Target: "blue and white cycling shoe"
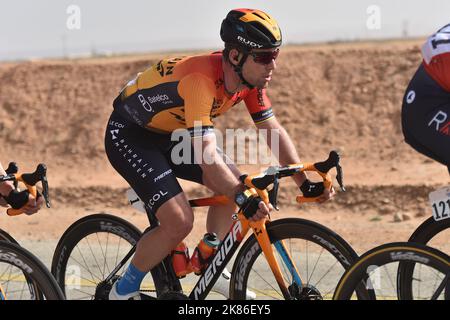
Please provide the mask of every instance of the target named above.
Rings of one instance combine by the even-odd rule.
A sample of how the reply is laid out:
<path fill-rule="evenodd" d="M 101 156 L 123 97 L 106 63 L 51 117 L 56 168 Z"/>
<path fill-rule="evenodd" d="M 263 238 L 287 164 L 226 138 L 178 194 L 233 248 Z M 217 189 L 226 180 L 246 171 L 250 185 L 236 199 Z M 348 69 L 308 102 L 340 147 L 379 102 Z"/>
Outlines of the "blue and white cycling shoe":
<path fill-rule="evenodd" d="M 120 295 L 117 291 L 117 285 L 118 281 L 116 281 L 113 285 L 111 290 L 109 294 L 109 300 L 141 300 L 141 296 L 139 291 L 134 292 L 124 295 Z"/>

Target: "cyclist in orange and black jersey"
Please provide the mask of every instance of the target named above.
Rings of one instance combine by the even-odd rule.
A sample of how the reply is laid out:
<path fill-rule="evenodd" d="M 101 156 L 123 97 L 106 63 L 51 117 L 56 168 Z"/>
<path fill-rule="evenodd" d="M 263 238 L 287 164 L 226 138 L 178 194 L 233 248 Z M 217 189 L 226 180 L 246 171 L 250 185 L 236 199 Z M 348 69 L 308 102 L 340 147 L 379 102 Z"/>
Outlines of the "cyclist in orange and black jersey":
<path fill-rule="evenodd" d="M 402 127 L 405 141 L 413 147 L 417 151 L 447 166 L 450 174 L 450 23 L 428 38 L 422 47 L 422 52 L 423 60 L 421 64 L 409 84 L 404 96 L 402 110 Z"/>
<path fill-rule="evenodd" d="M 236 212 L 236 203 L 251 220 L 259 220 L 268 215 L 272 207 L 264 203 L 259 197 L 249 196 L 243 192 L 245 188 L 238 178 L 241 174 L 235 165 L 224 160 L 224 155 L 217 147 L 216 137 L 212 129 L 214 118 L 229 110 L 240 101 L 244 101 L 258 129 L 268 129 L 268 145 L 272 148 L 272 134 L 279 134 L 279 163 L 285 165 L 300 162 L 293 143 L 287 133 L 275 118 L 265 91 L 274 71 L 281 41 L 281 32 L 276 21 L 269 15 L 259 10 L 247 9 L 237 9 L 229 12 L 221 26 L 221 37 L 225 44 L 225 49 L 218 53 L 163 60 L 138 75 L 135 79 L 128 83 L 114 102 L 114 110 L 109 120 L 105 136 L 105 149 L 109 160 L 115 169 L 122 175 L 159 220 L 159 226 L 141 238 L 132 261 L 122 278 L 115 283 L 109 295 L 110 299 L 139 299 L 139 286 L 145 274 L 166 257 L 192 230 L 194 217 L 191 208 L 177 178 L 190 180 L 204 185 L 216 194 L 222 194 L 236 201 L 223 206 L 211 207 L 207 219 L 207 232 L 215 232 L 222 241 L 232 224 L 231 214 Z M 334 194 L 334 190 L 324 190 L 323 183 L 311 183 L 303 172 L 292 177 L 305 196 L 320 196 L 323 201 L 330 199 Z M 179 145 L 171 139 L 176 129 L 187 129 L 192 140 L 188 150 L 182 149 L 183 155 L 191 161 L 175 162 L 174 151 Z M 200 141 L 201 150 L 193 148 Z"/>
<path fill-rule="evenodd" d="M 193 129 L 196 122 L 200 124 L 200 129 L 197 125 L 195 129 L 203 135 L 211 132 L 213 125 L 213 119 L 222 114 L 243 100 L 256 124 L 269 119 L 273 116 L 270 103 L 265 88 L 246 88 L 234 93 L 227 93 L 224 86 L 222 59 L 222 52 L 216 52 L 211 54 L 162 60 L 152 67 L 141 73 L 125 87 L 114 103 L 115 111 L 126 119 L 154 132 L 163 133 L 170 133 L 177 129 L 188 129 L 194 134 Z"/>

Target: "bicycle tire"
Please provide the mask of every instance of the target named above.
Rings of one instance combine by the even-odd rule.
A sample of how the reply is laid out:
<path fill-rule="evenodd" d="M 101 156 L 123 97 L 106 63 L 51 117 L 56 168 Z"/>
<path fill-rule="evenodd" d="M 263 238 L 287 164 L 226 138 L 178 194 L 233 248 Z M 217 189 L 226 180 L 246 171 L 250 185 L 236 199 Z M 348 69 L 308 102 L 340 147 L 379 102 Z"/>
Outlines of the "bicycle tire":
<path fill-rule="evenodd" d="M 338 300 L 349 300 L 356 287 L 368 279 L 367 271 L 371 266 L 384 267 L 388 264 L 403 261 L 423 264 L 436 270 L 443 274 L 449 276 L 450 268 L 449 256 L 438 250 L 418 243 L 402 242 L 384 244 L 370 250 L 361 256 L 349 270 L 347 270 L 340 280 L 334 295 L 333 299 Z M 402 298 L 398 296 L 396 298 Z"/>
<path fill-rule="evenodd" d="M 435 221 L 433 217 L 430 217 L 422 223 L 414 232 L 411 236 L 408 242 L 420 243 L 421 244 L 426 245 L 438 234 L 444 230 L 450 228 L 450 219 Z M 398 288 L 398 296 L 403 300 L 413 300 L 413 276 L 414 272 L 415 264 L 411 263 L 400 263 L 397 274 Z M 446 297 L 450 297 L 450 285 L 446 290 Z"/>
<path fill-rule="evenodd" d="M 129 243 L 130 249 L 125 253 L 128 253 L 134 245 L 138 242 L 142 235 L 141 231 L 132 224 L 121 218 L 107 214 L 101 213 L 85 217 L 75 222 L 68 228 L 59 241 L 52 259 L 52 273 L 63 291 L 66 295 L 66 281 L 65 276 L 67 269 L 67 264 L 74 249 L 83 239 L 94 233 L 110 233 L 123 239 Z M 169 280 L 167 273 L 167 269 L 165 265 L 170 257 L 168 256 L 164 261 L 153 268 L 149 274 L 152 283 L 153 289 L 147 291 L 155 292 L 157 296 L 171 289 L 168 285 Z M 98 297 L 97 290 L 92 298 Z M 116 264 L 121 260 L 116 257 Z M 101 278 L 99 282 L 103 282 L 104 278 Z M 107 299 L 103 293 L 103 299 Z M 112 269 L 117 267 L 113 264 Z M 148 296 L 144 298 L 153 299 Z M 97 288 L 98 290 L 98 283 L 96 283 Z"/>
<path fill-rule="evenodd" d="M 337 234 L 324 226 L 312 221 L 296 218 L 287 218 L 273 221 L 266 225 L 267 230 L 271 243 L 285 239 L 299 239 L 312 242 L 328 252 L 340 263 L 344 270 L 349 268 L 358 257 L 356 253 L 348 243 Z M 251 235 L 244 244 L 238 254 L 234 264 L 231 278 L 230 293 L 230 299 L 245 300 L 248 287 L 249 276 L 256 259 L 261 255 L 262 251 L 254 235 Z M 370 293 L 366 292 L 364 294 L 370 297 Z"/>
<path fill-rule="evenodd" d="M 30 296 L 36 297 L 36 300 L 40 300 L 44 299 L 42 294 L 39 290 L 37 285 L 33 283 L 33 281 L 32 280 L 28 278 L 26 274 L 23 275 L 26 279 L 28 286 L 29 291 L 30 289 Z M 9 233 L 2 229 L 0 229 L 0 241 L 5 241 L 19 245 L 20 245 Z"/>
<path fill-rule="evenodd" d="M 142 235 L 141 231 L 132 224 L 121 218 L 108 214 L 100 213 L 87 216 L 73 223 L 64 233 L 60 239 L 53 255 L 52 262 L 51 271 L 60 287 L 67 297 L 66 282 L 66 274 L 69 260 L 74 249 L 86 238 L 94 234 L 106 233 L 109 240 L 110 234 L 119 237 L 119 241 L 124 240 L 127 242 L 130 248 L 136 244 Z M 99 282 L 94 284 L 97 286 L 103 279 L 94 279 Z M 95 294 L 91 297 L 94 298 Z"/>
<path fill-rule="evenodd" d="M 2 229 L 0 229 L 0 241 L 7 241 L 15 244 L 19 244 L 18 243 L 9 233 Z"/>
<path fill-rule="evenodd" d="M 63 293 L 60 289 L 53 276 L 39 259 L 26 249 L 14 243 L 6 241 L 0 241 L 0 263 L 8 264 L 9 271 L 13 268 L 19 269 L 25 276 L 28 283 L 31 281 L 39 294 L 33 295 L 31 290 L 30 300 L 39 300 L 43 299 L 50 300 L 64 300 L 65 298 Z M 13 295 L 10 299 L 17 300 Z M 17 281 L 17 275 L 12 278 Z M 7 280 L 12 280 L 9 276 Z M 0 279 L 0 285 L 3 280 Z M 5 295 L 9 296 L 7 291 Z"/>

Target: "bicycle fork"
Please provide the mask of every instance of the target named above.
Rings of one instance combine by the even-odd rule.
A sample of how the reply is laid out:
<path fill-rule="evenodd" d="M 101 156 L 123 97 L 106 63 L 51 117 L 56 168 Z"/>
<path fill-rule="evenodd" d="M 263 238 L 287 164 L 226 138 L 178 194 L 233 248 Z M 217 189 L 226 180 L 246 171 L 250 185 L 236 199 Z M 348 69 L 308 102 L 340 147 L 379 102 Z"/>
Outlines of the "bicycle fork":
<path fill-rule="evenodd" d="M 265 220 L 261 220 L 257 221 L 249 221 L 249 226 L 251 227 L 268 263 L 280 289 L 285 299 L 289 300 L 293 298 L 286 284 L 286 282 L 281 271 L 280 266 L 276 258 L 267 232 Z M 274 246 L 281 257 L 283 262 L 287 267 L 291 275 L 293 280 L 299 288 L 302 288 L 302 282 L 298 270 L 282 240 L 275 242 Z"/>
<path fill-rule="evenodd" d="M 0 286 L 0 300 L 7 300 L 6 295 L 1 285 Z"/>

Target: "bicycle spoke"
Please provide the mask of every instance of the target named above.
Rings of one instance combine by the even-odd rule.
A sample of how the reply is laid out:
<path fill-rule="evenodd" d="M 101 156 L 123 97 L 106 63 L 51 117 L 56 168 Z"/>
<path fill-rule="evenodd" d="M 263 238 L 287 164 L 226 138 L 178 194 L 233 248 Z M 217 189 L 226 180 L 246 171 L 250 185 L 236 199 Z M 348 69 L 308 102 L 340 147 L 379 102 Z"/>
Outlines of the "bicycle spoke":
<path fill-rule="evenodd" d="M 309 259 L 308 248 L 308 244 L 309 242 L 305 240 L 306 244 L 306 265 L 307 281 L 306 285 L 309 285 Z"/>
<path fill-rule="evenodd" d="M 22 292 L 21 290 L 20 300 L 22 300 L 23 296 L 24 289 L 26 282 L 24 282 L 22 286 Z"/>
<path fill-rule="evenodd" d="M 22 292 L 24 291 L 23 288 L 21 289 L 10 290 L 6 293 L 8 294 Z"/>
<path fill-rule="evenodd" d="M 338 260 L 335 261 L 335 262 L 325 273 L 315 284 L 314 282 L 314 286 L 317 287 L 321 281 L 325 278 L 325 276 L 329 274 L 329 273 L 334 267 L 338 262 Z"/>
<path fill-rule="evenodd" d="M 119 248 L 120 250 L 121 242 L 122 238 L 119 238 L 119 243 L 117 247 L 118 247 L 116 254 L 116 256 L 114 266 L 117 266 L 118 264 Z"/>
<path fill-rule="evenodd" d="M 107 238 L 107 242 L 105 250 L 105 254 L 103 251 L 102 244 L 101 246 L 100 240 L 97 232 L 96 234 L 97 240 L 101 251 L 104 258 L 103 272 L 102 270 L 101 274 L 103 279 L 104 277 L 104 275 L 106 264 L 107 249 L 108 245 L 108 240 Z M 109 232 L 108 235 L 109 237 Z"/>
<path fill-rule="evenodd" d="M 394 283 L 393 282 L 388 270 L 387 269 L 387 265 L 383 265 L 382 268 L 384 269 L 390 284 L 391 288 L 396 292 L 396 287 Z M 388 298 L 389 296 L 389 290 L 385 290 L 386 294 L 385 295 L 381 295 L 381 299 L 382 297 L 385 301 L 387 296 Z M 381 273 L 383 271 L 379 271 L 381 275 Z M 379 295 L 376 296 L 379 297 Z M 370 281 L 370 276 L 369 279 Z M 381 292 L 381 289 L 380 290 Z"/>
<path fill-rule="evenodd" d="M 86 281 L 90 283 L 94 286 L 97 286 L 99 282 L 96 282 L 86 278 L 80 277 L 80 279 L 79 277 L 80 281 Z M 69 284 L 68 286 L 70 286 Z"/>
<path fill-rule="evenodd" d="M 422 271 L 423 265 L 419 264 L 418 268 L 416 263 L 414 270 L 419 275 L 417 276 L 412 275 L 412 281 L 417 285 L 412 287 L 416 287 L 415 290 L 417 294 L 416 296 L 418 300 L 422 298 L 421 291 L 421 285 L 423 281 L 421 275 L 422 277 Z M 429 268 L 426 269 L 429 269 L 431 273 L 432 272 L 434 273 L 434 283 L 432 293 L 434 292 L 435 293 L 431 295 L 431 297 L 424 297 L 423 299 L 429 298 L 433 297 L 436 293 L 438 288 L 442 282 L 441 282 L 443 278 L 437 270 Z"/>
<path fill-rule="evenodd" d="M 420 277 L 422 269 L 422 265 L 420 265 L 419 268 L 419 278 L 421 278 L 421 275 Z M 418 297 L 419 297 L 421 296 L 420 291 L 420 289 L 421 287 L 419 283 L 418 288 Z"/>
<path fill-rule="evenodd" d="M 84 256 L 81 252 L 80 248 L 77 245 L 77 248 L 82 259 L 83 259 L 84 265 L 83 265 L 74 258 L 72 256 L 71 259 L 73 260 L 78 264 L 84 268 L 91 276 L 93 280 L 96 278 L 100 281 L 102 281 L 101 279 L 95 276 L 94 275 L 91 271 L 85 259 L 84 260 Z"/>
<path fill-rule="evenodd" d="M 265 297 L 268 296 L 277 300 L 281 300 L 277 297 L 266 293 L 268 292 L 266 291 L 265 291 L 258 289 L 252 288 L 252 289 L 255 293 L 259 293 L 258 292 L 263 296 Z M 275 290 L 276 294 L 277 293 L 279 292 Z"/>
<path fill-rule="evenodd" d="M 73 290 L 84 294 L 87 295 L 80 298 L 79 296 L 78 300 L 85 299 L 83 298 L 91 297 L 91 299 L 94 295 L 91 293 L 83 291 L 79 289 L 75 289 Z"/>
<path fill-rule="evenodd" d="M 324 250 L 324 248 L 322 248 L 320 252 L 319 256 L 315 264 L 311 273 L 311 275 L 307 280 L 307 286 L 310 282 L 310 281 L 312 278 L 318 264 L 319 260 L 320 260 Z"/>
<path fill-rule="evenodd" d="M 19 273 L 14 273 L 14 275 L 13 275 L 10 273 L 8 277 L 8 281 L 10 282 L 12 281 L 16 281 L 16 280 L 21 278 L 22 277 L 26 277 L 23 274 Z"/>
<path fill-rule="evenodd" d="M 271 285 L 268 281 L 255 270 L 251 270 L 257 275 L 269 286 L 279 295 L 280 295 L 280 297 L 284 299 L 284 296 L 279 292 L 278 292 L 276 288 Z"/>
<path fill-rule="evenodd" d="M 440 273 L 435 270 L 432 270 L 434 274 L 434 283 L 433 288 L 431 292 L 431 296 L 429 298 L 432 300 L 437 298 L 445 287 L 445 285 L 443 282 L 445 281 L 446 277 L 444 276 L 440 276 Z"/>
<path fill-rule="evenodd" d="M 8 269 L 9 268 L 12 266 L 9 264 L 7 264 L 7 268 L 6 266 L 3 272 L 0 276 L 0 279 L 4 279 L 3 278 Z"/>
<path fill-rule="evenodd" d="M 100 266 L 94 253 L 93 252 L 91 245 L 90 245 L 88 237 L 86 237 L 86 241 L 90 250 L 91 254 L 93 257 L 96 265 L 100 272 L 101 275 L 102 272 Z"/>
<path fill-rule="evenodd" d="M 9 265 L 9 269 L 8 267 L 9 271 L 8 279 L 7 283 L 5 291 L 6 290 L 7 293 L 8 291 L 9 285 L 11 274 L 12 265 Z"/>

